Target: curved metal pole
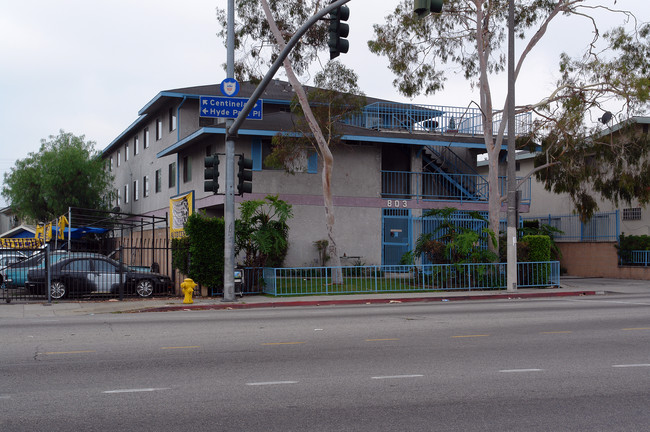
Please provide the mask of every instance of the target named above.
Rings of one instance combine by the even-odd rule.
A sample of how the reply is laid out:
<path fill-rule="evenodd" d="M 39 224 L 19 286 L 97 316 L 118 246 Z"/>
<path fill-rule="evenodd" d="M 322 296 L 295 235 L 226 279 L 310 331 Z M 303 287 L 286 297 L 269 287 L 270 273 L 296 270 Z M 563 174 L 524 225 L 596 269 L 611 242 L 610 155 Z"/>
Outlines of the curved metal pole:
<path fill-rule="evenodd" d="M 227 130 L 227 134 L 232 135 L 236 135 L 243 122 L 246 118 L 263 92 L 290 52 L 301 38 L 308 30 L 312 26 L 323 17 L 333 10 L 349 2 L 351 0 L 338 0 L 319 11 L 309 19 L 306 23 L 302 25 L 294 35 L 287 43 L 285 49 L 282 51 L 265 76 L 254 91 L 234 122 Z"/>

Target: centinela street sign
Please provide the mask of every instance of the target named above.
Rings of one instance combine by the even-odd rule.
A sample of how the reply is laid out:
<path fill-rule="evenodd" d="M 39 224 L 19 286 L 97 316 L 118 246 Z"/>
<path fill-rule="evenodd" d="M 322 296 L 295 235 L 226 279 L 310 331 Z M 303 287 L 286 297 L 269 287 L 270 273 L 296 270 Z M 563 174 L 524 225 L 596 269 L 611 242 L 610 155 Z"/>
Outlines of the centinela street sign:
<path fill-rule="evenodd" d="M 200 96 L 200 117 L 217 118 L 236 118 L 247 102 L 247 98 L 226 97 L 212 96 Z M 251 111 L 246 118 L 256 120 L 262 120 L 263 102 L 262 100 L 258 100 Z"/>

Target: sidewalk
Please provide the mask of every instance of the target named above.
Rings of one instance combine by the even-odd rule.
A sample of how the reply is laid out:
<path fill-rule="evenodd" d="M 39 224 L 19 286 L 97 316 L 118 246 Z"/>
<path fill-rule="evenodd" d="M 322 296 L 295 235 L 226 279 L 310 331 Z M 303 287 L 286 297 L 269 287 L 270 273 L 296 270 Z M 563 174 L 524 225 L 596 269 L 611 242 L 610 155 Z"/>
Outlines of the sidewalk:
<path fill-rule="evenodd" d="M 391 304 L 423 302 L 446 302 L 450 301 L 537 298 L 615 294 L 650 294 L 650 281 L 592 278 L 563 277 L 559 288 L 529 288 L 519 289 L 513 294 L 504 290 L 494 291 L 468 291 L 400 293 L 281 297 L 271 297 L 259 295 L 237 296 L 235 302 L 223 302 L 220 297 L 195 298 L 193 304 L 182 304 L 182 297 L 171 297 L 147 299 L 130 298 L 123 301 L 116 300 L 88 301 L 63 301 L 50 304 L 39 302 L 13 302 L 9 304 L 0 304 L 0 318 L 25 318 L 54 317 L 116 313 L 124 313 L 205 310 L 222 310 L 279 307 L 379 304 Z"/>

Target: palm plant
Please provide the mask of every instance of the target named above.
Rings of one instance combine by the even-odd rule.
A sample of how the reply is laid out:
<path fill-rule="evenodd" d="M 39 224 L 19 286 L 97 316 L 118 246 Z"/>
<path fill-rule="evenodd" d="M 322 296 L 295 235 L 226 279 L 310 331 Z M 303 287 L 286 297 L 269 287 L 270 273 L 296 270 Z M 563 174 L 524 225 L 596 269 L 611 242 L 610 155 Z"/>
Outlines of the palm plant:
<path fill-rule="evenodd" d="M 287 222 L 292 216 L 292 206 L 276 196 L 270 195 L 263 200 L 252 200 L 241 203 L 240 208 L 240 218 L 235 221 L 235 254 L 244 253 L 244 265 L 251 267 L 280 267 L 286 255 L 288 248 L 288 236 L 289 228 Z"/>

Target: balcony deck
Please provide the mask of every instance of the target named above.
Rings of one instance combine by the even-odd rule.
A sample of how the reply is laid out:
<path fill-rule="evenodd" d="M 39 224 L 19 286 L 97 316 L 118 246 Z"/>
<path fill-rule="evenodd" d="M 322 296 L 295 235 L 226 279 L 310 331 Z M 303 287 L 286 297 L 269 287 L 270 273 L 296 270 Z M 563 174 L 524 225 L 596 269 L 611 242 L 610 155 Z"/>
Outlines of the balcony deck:
<path fill-rule="evenodd" d="M 489 194 L 487 179 L 481 175 L 471 174 L 449 174 L 418 172 L 392 171 L 382 171 L 382 198 L 412 199 L 416 200 L 431 201 L 488 202 Z M 520 188 L 521 194 L 520 204 L 531 204 L 531 182 L 529 177 Z M 499 190 L 502 197 L 507 191 L 507 178 L 503 175 L 499 180 Z"/>
<path fill-rule="evenodd" d="M 480 109 L 468 107 L 455 107 L 436 105 L 404 104 L 377 102 L 367 106 L 359 113 L 343 121 L 354 126 L 377 130 L 402 131 L 425 133 L 448 134 L 472 136 L 479 136 L 483 134 L 484 117 Z M 516 116 L 515 131 L 517 135 L 523 135 L 530 132 L 532 125 L 532 113 L 524 113 Z M 503 113 L 497 110 L 494 114 L 493 130 L 496 132 L 501 124 Z"/>

